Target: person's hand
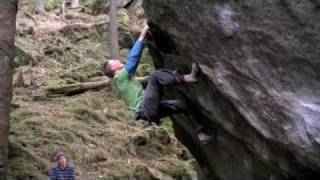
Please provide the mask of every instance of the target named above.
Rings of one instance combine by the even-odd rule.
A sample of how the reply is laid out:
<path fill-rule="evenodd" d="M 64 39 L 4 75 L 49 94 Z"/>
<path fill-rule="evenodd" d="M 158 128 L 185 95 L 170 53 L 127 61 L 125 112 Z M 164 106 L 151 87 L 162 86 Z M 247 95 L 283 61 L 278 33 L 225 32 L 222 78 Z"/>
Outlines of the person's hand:
<path fill-rule="evenodd" d="M 146 34 L 148 32 L 149 28 L 149 26 L 147 25 L 145 25 L 142 31 L 143 34 Z"/>
<path fill-rule="evenodd" d="M 141 34 L 139 38 L 139 41 L 144 41 L 144 40 L 149 29 L 148 25 L 145 25 L 141 32 Z"/>

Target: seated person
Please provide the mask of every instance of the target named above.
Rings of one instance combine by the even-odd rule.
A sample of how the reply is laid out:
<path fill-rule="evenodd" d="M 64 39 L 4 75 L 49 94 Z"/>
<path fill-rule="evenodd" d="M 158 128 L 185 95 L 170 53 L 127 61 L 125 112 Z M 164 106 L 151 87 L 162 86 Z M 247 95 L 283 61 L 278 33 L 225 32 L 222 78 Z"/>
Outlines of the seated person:
<path fill-rule="evenodd" d="M 50 176 L 50 180 L 75 180 L 75 172 L 74 168 L 70 166 L 67 164 L 67 160 L 65 155 L 63 152 L 59 152 L 56 156 L 55 161 L 56 159 L 57 165 L 57 166 L 51 169 Z"/>

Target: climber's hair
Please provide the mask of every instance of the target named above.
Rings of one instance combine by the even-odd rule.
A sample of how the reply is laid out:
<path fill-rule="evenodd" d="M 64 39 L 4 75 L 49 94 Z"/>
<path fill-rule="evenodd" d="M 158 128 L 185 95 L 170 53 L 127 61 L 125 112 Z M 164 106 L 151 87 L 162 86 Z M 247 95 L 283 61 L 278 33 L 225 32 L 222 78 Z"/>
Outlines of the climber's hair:
<path fill-rule="evenodd" d="M 114 76 L 114 72 L 110 69 L 109 64 L 109 60 L 105 62 L 104 62 L 102 66 L 103 71 L 105 75 L 111 78 L 115 77 Z"/>

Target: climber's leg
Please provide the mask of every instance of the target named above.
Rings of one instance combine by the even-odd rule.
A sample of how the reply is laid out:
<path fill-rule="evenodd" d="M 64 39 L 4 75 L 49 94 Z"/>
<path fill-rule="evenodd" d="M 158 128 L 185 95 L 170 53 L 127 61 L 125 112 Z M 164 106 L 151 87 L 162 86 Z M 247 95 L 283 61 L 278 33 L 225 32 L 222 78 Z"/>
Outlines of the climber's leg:
<path fill-rule="evenodd" d="M 190 74 L 184 75 L 181 74 L 177 71 L 172 71 L 164 69 L 154 71 L 151 76 L 144 94 L 144 101 L 143 101 L 140 114 L 142 114 L 144 120 L 146 120 L 150 122 L 159 122 L 160 118 L 159 113 L 159 107 L 161 99 L 163 92 L 163 87 L 166 86 L 175 85 L 183 83 L 192 83 L 196 81 L 199 73 L 199 68 L 197 64 L 193 62 L 192 69 L 192 70 Z"/>
<path fill-rule="evenodd" d="M 159 117 L 160 119 L 164 117 L 170 116 L 175 114 L 182 113 L 186 116 L 192 127 L 196 133 L 201 132 L 201 131 L 203 128 L 203 126 L 198 123 L 198 122 L 192 113 L 190 113 L 191 111 L 192 110 L 188 109 L 188 105 L 182 100 L 164 100 L 160 102 L 159 113 Z"/>
<path fill-rule="evenodd" d="M 184 75 L 183 75 L 176 71 L 164 70 L 155 70 L 157 71 L 153 72 L 151 76 L 146 89 L 144 93 L 144 98 L 141 109 L 143 118 L 142 116 L 141 118 L 150 122 L 159 122 L 160 118 L 159 113 L 159 109 L 161 98 L 163 94 L 163 87 L 166 86 L 180 84 L 185 82 L 184 79 Z"/>
<path fill-rule="evenodd" d="M 164 117 L 170 116 L 179 113 L 184 113 L 188 120 L 191 125 L 191 126 L 198 138 L 202 143 L 206 144 L 214 139 L 214 135 L 210 135 L 204 132 L 204 126 L 200 124 L 196 117 L 190 108 L 191 107 L 190 105 L 188 110 L 188 105 L 184 102 L 186 101 L 178 100 L 166 100 L 160 102 L 159 113 L 159 115 L 160 119 Z"/>
<path fill-rule="evenodd" d="M 195 133 L 199 134 L 198 133 L 202 132 L 203 128 L 204 128 L 199 122 L 192 111 L 186 111 L 185 114 L 187 117 L 191 125 L 191 126 L 195 132 Z"/>
<path fill-rule="evenodd" d="M 195 132 L 195 135 L 196 133 L 198 138 L 203 144 L 207 144 L 215 139 L 213 134 L 209 134 L 205 132 L 205 127 L 201 124 L 199 122 L 198 117 L 197 117 L 195 112 L 191 109 L 190 109 L 186 111 L 185 114 L 188 118 L 192 128 Z"/>

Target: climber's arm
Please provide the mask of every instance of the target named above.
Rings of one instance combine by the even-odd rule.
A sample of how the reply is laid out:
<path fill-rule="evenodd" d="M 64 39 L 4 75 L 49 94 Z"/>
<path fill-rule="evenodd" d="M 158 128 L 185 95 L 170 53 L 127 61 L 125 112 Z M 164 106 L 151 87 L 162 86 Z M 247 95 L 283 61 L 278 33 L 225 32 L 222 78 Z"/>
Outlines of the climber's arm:
<path fill-rule="evenodd" d="M 127 63 L 125 64 L 125 68 L 130 76 L 133 76 L 135 73 L 141 58 L 142 53 L 144 48 L 144 42 L 143 42 L 146 36 L 148 29 L 148 27 L 146 27 L 142 30 L 141 34 L 139 38 L 134 45 L 130 52 Z"/>

